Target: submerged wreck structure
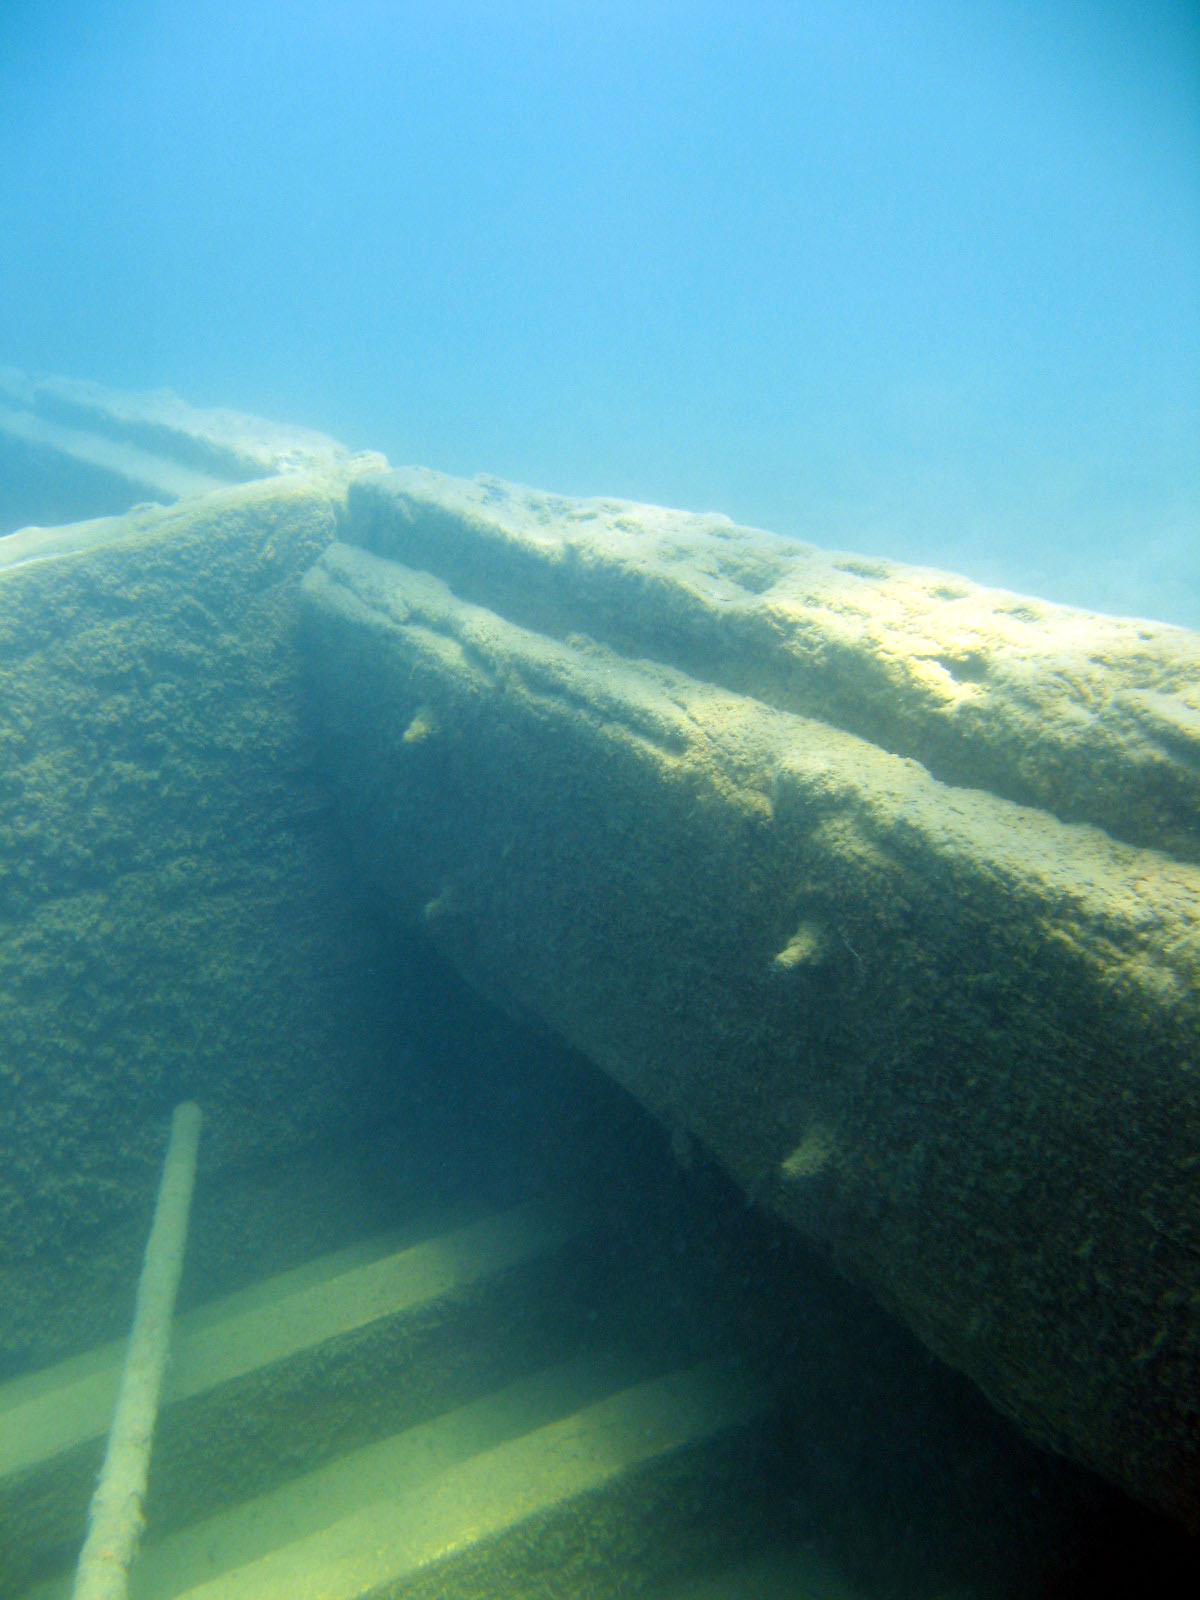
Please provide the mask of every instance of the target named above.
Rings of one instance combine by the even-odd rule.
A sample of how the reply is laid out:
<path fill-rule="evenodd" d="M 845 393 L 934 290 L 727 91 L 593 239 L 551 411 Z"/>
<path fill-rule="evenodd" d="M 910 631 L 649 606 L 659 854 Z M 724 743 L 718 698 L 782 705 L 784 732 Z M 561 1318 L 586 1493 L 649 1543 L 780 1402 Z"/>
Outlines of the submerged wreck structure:
<path fill-rule="evenodd" d="M 315 434 L 10 372 L 0 385 L 0 475 L 37 525 L 0 537 L 0 1096 L 0 1237 L 10 1275 L 119 1209 L 126 1165 L 144 1159 L 138 1128 L 167 1081 L 204 1100 L 213 1162 L 237 1162 L 250 1140 L 299 1149 L 385 1073 L 390 1045 L 371 996 L 361 903 L 424 935 L 482 995 L 552 1031 L 622 1085 L 672 1132 L 676 1150 L 703 1149 L 761 1206 L 777 1213 L 1028 1433 L 1194 1528 L 1200 1523 L 1200 635 L 1165 624 L 1092 615 L 937 572 L 824 551 L 710 515 L 559 496 L 355 456 Z M 0 1309 L 9 1348 L 34 1347 L 13 1297 Z M 238 1114 L 248 1074 L 266 1122 Z"/>

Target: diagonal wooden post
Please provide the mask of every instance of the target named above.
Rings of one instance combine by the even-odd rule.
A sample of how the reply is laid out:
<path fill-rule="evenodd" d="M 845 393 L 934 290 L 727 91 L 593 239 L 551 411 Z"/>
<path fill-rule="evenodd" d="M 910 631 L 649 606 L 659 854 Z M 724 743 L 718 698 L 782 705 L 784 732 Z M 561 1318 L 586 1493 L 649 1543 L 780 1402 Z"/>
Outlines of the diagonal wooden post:
<path fill-rule="evenodd" d="M 88 1529 L 77 1570 L 72 1600 L 126 1600 L 130 1571 L 143 1524 L 143 1507 L 154 1428 L 168 1352 L 170 1327 L 183 1259 L 194 1179 L 201 1118 L 197 1104 L 188 1101 L 175 1108 L 154 1218 L 146 1248 L 138 1290 L 136 1307 L 104 1463 L 90 1508 Z"/>

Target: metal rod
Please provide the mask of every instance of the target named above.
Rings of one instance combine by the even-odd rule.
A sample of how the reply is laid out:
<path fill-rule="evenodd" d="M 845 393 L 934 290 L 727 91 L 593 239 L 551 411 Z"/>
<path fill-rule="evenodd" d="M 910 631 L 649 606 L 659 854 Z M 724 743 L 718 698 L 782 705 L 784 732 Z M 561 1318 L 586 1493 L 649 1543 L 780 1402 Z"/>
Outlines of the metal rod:
<path fill-rule="evenodd" d="M 104 1463 L 90 1508 L 88 1530 L 77 1570 L 72 1600 L 126 1600 L 131 1567 L 143 1525 L 143 1508 L 154 1428 L 167 1358 L 171 1323 L 185 1247 L 201 1123 L 199 1106 L 187 1101 L 175 1108 L 154 1218 L 144 1256 L 134 1316 Z"/>

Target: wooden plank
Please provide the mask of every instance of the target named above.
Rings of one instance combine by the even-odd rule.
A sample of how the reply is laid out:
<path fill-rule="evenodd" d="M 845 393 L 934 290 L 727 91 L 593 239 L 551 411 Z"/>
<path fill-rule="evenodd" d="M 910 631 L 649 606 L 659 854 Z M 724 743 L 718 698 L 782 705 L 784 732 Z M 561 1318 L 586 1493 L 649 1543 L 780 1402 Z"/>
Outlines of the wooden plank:
<path fill-rule="evenodd" d="M 526 1205 L 475 1220 L 448 1233 L 389 1250 L 389 1236 L 327 1256 L 180 1318 L 165 1403 L 186 1399 L 369 1323 L 432 1302 L 457 1287 L 483 1279 L 566 1241 L 575 1224 L 555 1219 L 536 1206 Z M 111 1418 L 124 1342 L 116 1341 L 42 1372 L 18 1379 L 0 1389 L 0 1479 L 48 1461 L 73 1446 L 103 1435 Z"/>
<path fill-rule="evenodd" d="M 158 1600 L 174 1594 L 182 1600 L 347 1600 L 400 1593 L 405 1581 L 544 1512 L 602 1488 L 637 1468 L 750 1423 L 766 1406 L 763 1394 L 740 1370 L 718 1361 L 634 1384 L 533 1431 L 507 1441 L 416 1483 L 403 1474 L 396 1484 L 383 1472 L 364 1485 L 365 1501 L 331 1524 L 303 1534 L 252 1561 L 183 1590 L 135 1587 L 136 1600 Z M 411 1442 L 394 1446 L 400 1452 L 414 1448 Z M 280 1504 L 280 1528 L 287 1521 Z"/>

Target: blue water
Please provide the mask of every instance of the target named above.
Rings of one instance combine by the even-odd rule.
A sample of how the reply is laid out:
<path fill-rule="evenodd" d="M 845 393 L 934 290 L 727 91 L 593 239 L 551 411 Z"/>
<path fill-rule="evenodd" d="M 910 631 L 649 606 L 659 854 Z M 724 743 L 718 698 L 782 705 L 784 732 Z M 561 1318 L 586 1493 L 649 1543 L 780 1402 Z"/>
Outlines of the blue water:
<path fill-rule="evenodd" d="M 909 0 L 783 0 L 779 3 L 388 3 L 384 0 L 53 0 L 0 11 L 0 361 L 130 387 L 169 385 L 197 404 L 225 404 L 323 428 L 354 444 L 457 472 L 485 471 L 570 492 L 617 494 L 724 512 L 820 542 L 947 566 L 1061 599 L 1200 624 L 1200 13 L 1193 0 Z"/>

